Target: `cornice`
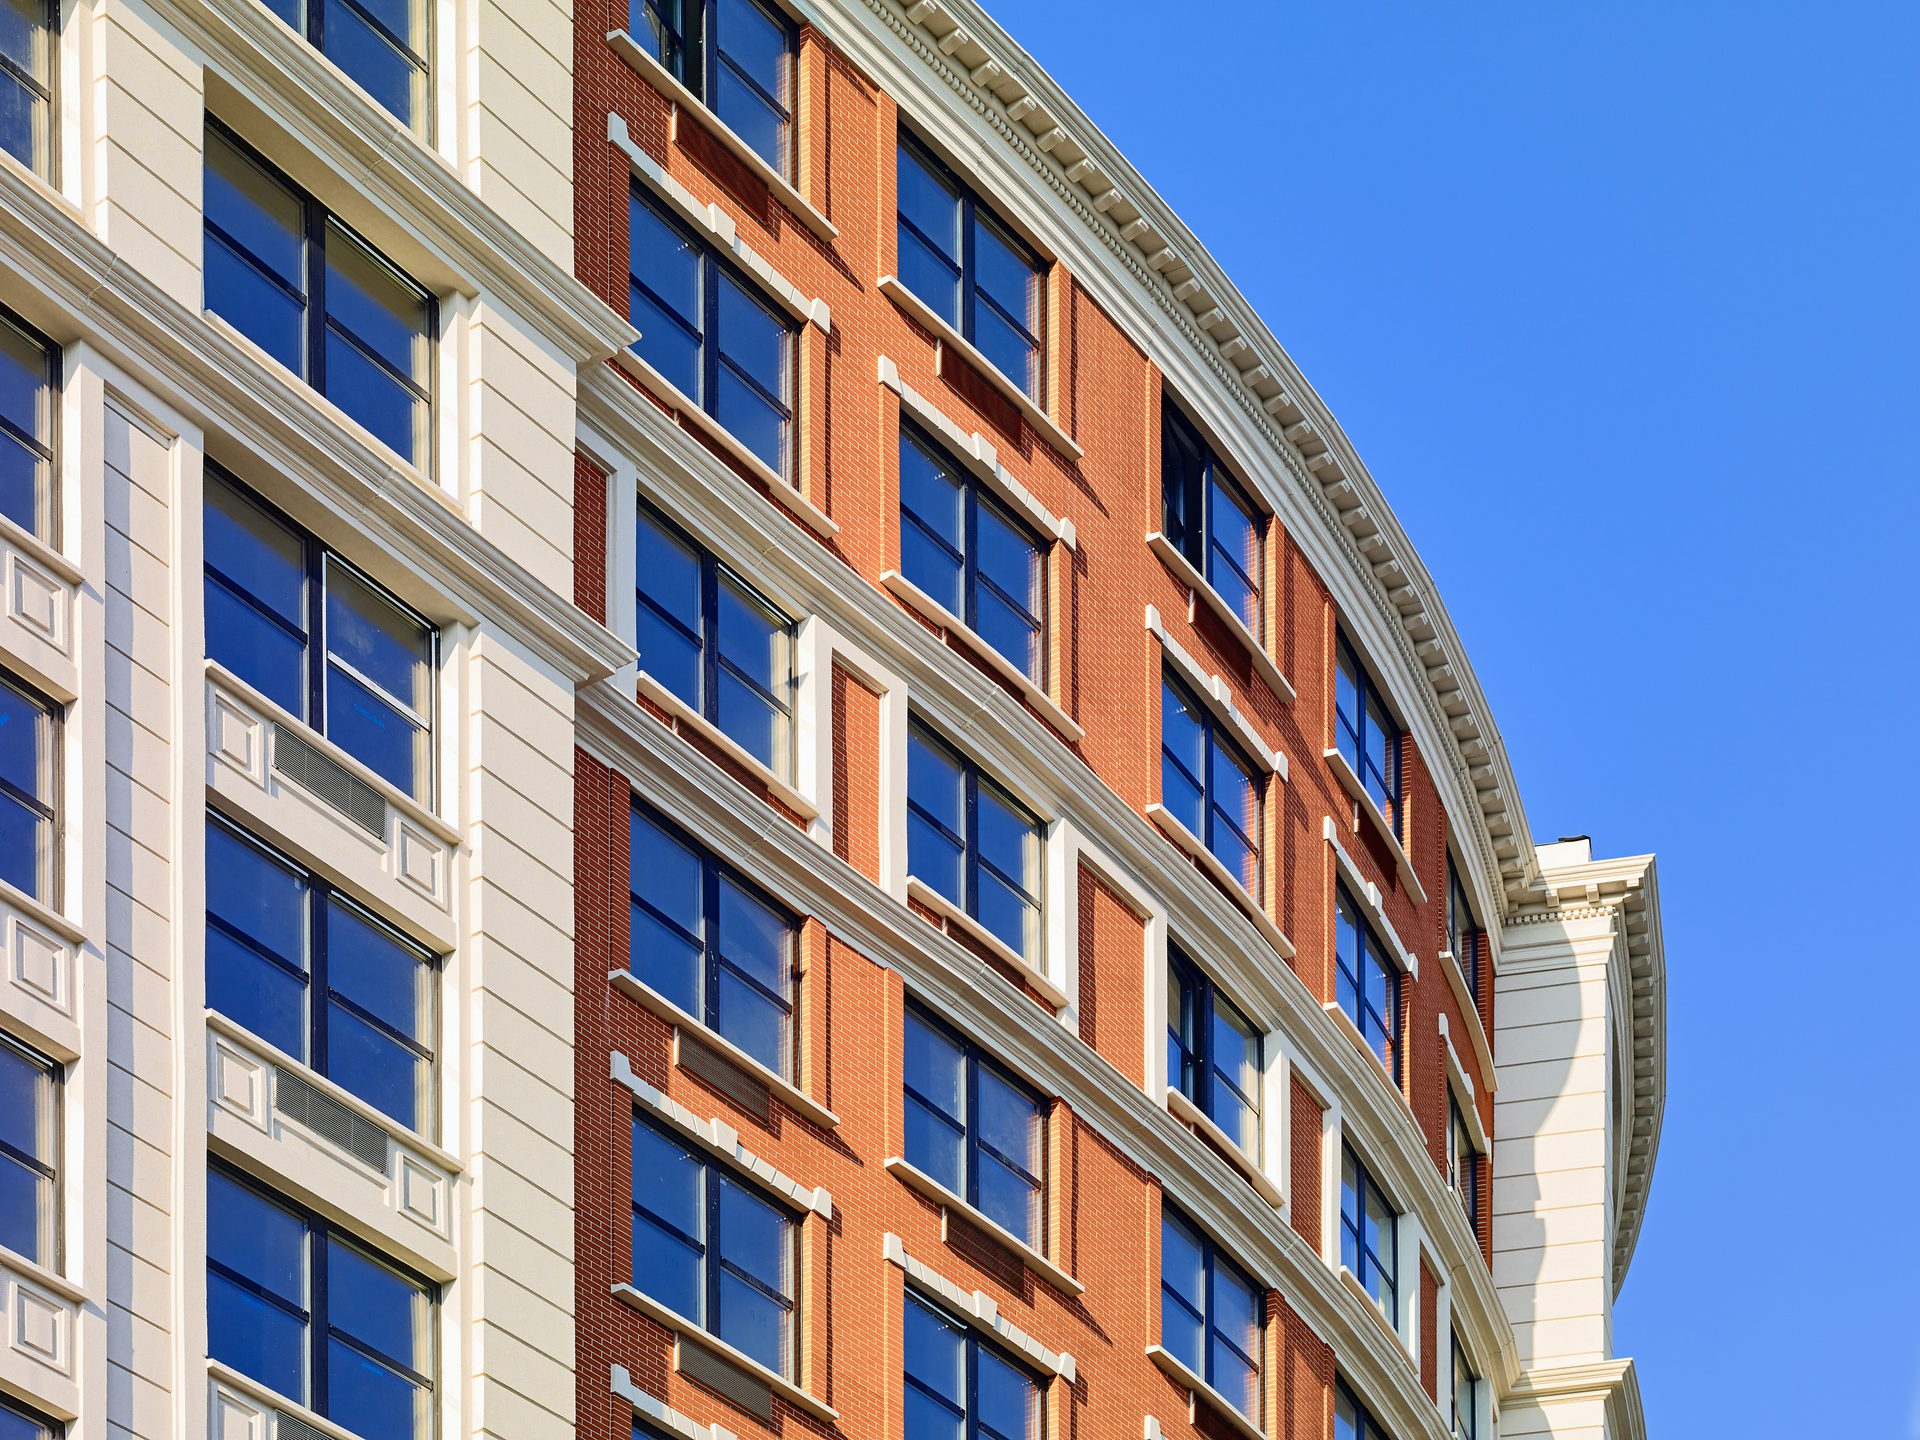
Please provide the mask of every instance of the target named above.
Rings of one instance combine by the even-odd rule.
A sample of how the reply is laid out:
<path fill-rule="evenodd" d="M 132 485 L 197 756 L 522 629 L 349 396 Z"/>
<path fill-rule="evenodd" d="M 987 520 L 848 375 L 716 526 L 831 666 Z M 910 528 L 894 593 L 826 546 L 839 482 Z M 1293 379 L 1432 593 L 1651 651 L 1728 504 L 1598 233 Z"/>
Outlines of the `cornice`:
<path fill-rule="evenodd" d="M 1646 1440 L 1645 1420 L 1635 1364 L 1631 1358 L 1618 1358 L 1601 1361 L 1528 1370 L 1521 1373 L 1503 1397 L 1503 1406 L 1530 1405 L 1544 1408 L 1560 1402 L 1599 1401 L 1605 1404 L 1608 1440 Z"/>
<path fill-rule="evenodd" d="M 575 364 L 601 359 L 632 343 L 636 331 L 582 283 L 486 204 L 445 159 L 386 112 L 295 32 L 254 0 L 155 0 L 155 8 L 199 50 L 217 77 L 312 155 L 329 174 L 342 179 L 445 264 L 461 289 L 488 294 L 520 315 Z"/>
<path fill-rule="evenodd" d="M 293 478 L 409 570 L 422 574 L 459 609 L 485 618 L 575 684 L 595 680 L 632 661 L 632 650 L 472 527 L 441 493 L 393 464 L 328 412 L 305 385 L 224 329 L 187 309 L 102 244 L 62 201 L 17 167 L 0 166 L 0 276 L 7 276 L 9 298 L 56 341 L 84 340 L 198 424 L 233 439 L 264 463 Z"/>

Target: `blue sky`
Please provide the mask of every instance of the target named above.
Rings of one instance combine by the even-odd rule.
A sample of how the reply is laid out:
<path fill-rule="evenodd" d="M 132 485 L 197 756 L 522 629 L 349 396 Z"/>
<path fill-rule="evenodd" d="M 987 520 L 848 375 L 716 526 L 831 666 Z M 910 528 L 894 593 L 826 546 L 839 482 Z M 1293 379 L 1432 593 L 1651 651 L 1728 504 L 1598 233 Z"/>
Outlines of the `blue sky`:
<path fill-rule="evenodd" d="M 1655 1437 L 1920 1436 L 1920 1327 L 1912 1302 L 1917 1134 L 1906 919 L 1916 890 L 1908 814 L 1916 679 L 1913 609 L 1920 467 L 1914 456 L 1920 310 L 1920 6 L 1870 3 L 1301 3 L 1166 7 L 1125 0 L 1045 6 L 1000 0 L 995 13 L 1111 137 L 1220 260 L 1346 427 L 1437 580 L 1507 741 L 1535 838 L 1591 832 L 1599 854 L 1659 853 L 1669 977 L 1669 1095 L 1650 1212 L 1616 1317 L 1617 1348 L 1636 1357 Z"/>

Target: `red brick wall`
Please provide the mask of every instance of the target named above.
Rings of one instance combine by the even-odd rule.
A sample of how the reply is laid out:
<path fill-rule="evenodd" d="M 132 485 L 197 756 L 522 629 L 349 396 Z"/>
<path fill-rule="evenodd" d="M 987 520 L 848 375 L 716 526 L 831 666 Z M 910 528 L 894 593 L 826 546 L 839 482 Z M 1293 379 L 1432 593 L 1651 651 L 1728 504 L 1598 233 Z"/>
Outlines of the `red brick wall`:
<path fill-rule="evenodd" d="M 1290 1182 L 1289 1205 L 1293 1227 L 1317 1254 L 1322 1243 L 1322 1138 L 1324 1111 L 1302 1083 L 1295 1079 L 1290 1081 Z"/>
<path fill-rule="evenodd" d="M 1423 1262 L 1419 1268 L 1419 1296 L 1420 1370 L 1421 1382 L 1430 1397 L 1438 1398 L 1438 1361 L 1443 1348 L 1437 1330 L 1438 1302 L 1438 1287 L 1435 1278 Z"/>

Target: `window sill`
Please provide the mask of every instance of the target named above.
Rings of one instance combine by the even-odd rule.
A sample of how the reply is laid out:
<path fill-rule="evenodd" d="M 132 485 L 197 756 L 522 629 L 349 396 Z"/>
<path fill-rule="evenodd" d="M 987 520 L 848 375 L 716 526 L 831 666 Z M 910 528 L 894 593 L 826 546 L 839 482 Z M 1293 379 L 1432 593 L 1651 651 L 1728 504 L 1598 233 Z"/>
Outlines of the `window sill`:
<path fill-rule="evenodd" d="M 1462 1065 L 1457 1050 L 1452 1041 L 1446 1017 L 1442 1014 L 1439 1018 L 1439 1032 L 1453 1099 L 1461 1111 L 1475 1155 L 1484 1157 L 1490 1153 L 1490 1140 L 1478 1111 L 1476 1087 Z M 1458 1194 L 1457 1188 L 1449 1181 L 1448 1188 Z"/>
<path fill-rule="evenodd" d="M 698 405 L 631 349 L 622 349 L 613 356 L 614 363 L 678 416 L 683 427 L 711 441 L 770 491 L 770 498 L 823 540 L 831 540 L 839 534 L 839 525 L 799 493 L 798 489 L 707 414 Z"/>
<path fill-rule="evenodd" d="M 693 1344 L 768 1387 L 777 1396 L 816 1419 L 837 1426 L 839 1413 L 785 1376 L 746 1354 L 690 1319 L 670 1309 L 628 1283 L 613 1284 L 610 1293 L 615 1299 L 675 1334 L 679 1342 Z"/>
<path fill-rule="evenodd" d="M 1462 1013 L 1470 1043 L 1490 1091 L 1496 1089 L 1496 1073 L 1491 1052 L 1479 1012 L 1458 961 L 1451 950 L 1440 950 L 1438 957 L 1442 971 L 1446 976 Z"/>
<path fill-rule="evenodd" d="M 1053 448 L 1076 462 L 1084 457 L 1084 451 L 1023 389 L 1012 381 L 987 357 L 893 275 L 885 275 L 876 282 L 876 287 L 917 323 L 932 332 L 940 344 L 950 346 L 980 372 L 990 384 L 1015 406 L 1035 432 Z"/>
<path fill-rule="evenodd" d="M 981 945 L 998 961 L 1011 969 L 1056 1009 L 1064 1009 L 1070 1002 L 1070 997 L 1035 965 L 932 887 L 916 877 L 909 876 L 906 882 L 908 898 L 936 912 L 951 927 L 956 927 L 971 940 Z"/>
<path fill-rule="evenodd" d="M 7 1247 L 0 1246 L 0 1271 L 9 1271 L 37 1289 L 44 1290 L 71 1305 L 84 1306 L 89 1298 L 84 1289 L 51 1269 Z"/>
<path fill-rule="evenodd" d="M 1295 947 L 1239 880 L 1202 842 L 1161 804 L 1147 805 L 1146 814 L 1177 848 L 1194 860 L 1216 882 L 1253 922 L 1270 944 L 1286 959 L 1294 958 Z"/>
<path fill-rule="evenodd" d="M 1032 1245 L 1013 1233 L 942 1184 L 901 1157 L 895 1156 L 885 1160 L 883 1167 L 905 1186 L 942 1207 L 944 1225 L 956 1215 L 970 1228 L 982 1233 L 1015 1255 L 1026 1268 L 1063 1294 L 1076 1298 L 1084 1292 L 1084 1285 L 1042 1254 Z"/>
<path fill-rule="evenodd" d="M 1145 536 L 1145 543 L 1189 591 L 1192 601 L 1206 606 L 1248 653 L 1257 672 L 1283 703 L 1292 704 L 1297 696 L 1295 690 L 1241 617 L 1173 544 L 1158 530 Z M 1194 619 L 1190 603 L 1189 622 Z"/>
<path fill-rule="evenodd" d="M 1398 1100 L 1403 1111 L 1418 1128 L 1418 1120 L 1413 1114 L 1411 1103 L 1386 1065 L 1370 1045 L 1353 1020 L 1337 1001 L 1323 1002 L 1322 1008 L 1339 1031 L 1365 1060 L 1372 1073 L 1378 1076 L 1391 1094 Z"/>
<path fill-rule="evenodd" d="M 294 730 L 299 737 L 373 789 L 384 799 L 389 807 L 456 851 L 463 845 L 463 837 L 458 829 L 303 721 L 214 660 L 205 661 L 207 678 L 217 688 L 228 692 L 262 714 L 271 723 Z"/>
<path fill-rule="evenodd" d="M 755 175 L 805 227 L 824 243 L 831 243 L 838 238 L 838 229 L 798 191 L 794 186 L 749 145 L 622 28 L 607 33 L 606 42 L 657 91 L 673 103 L 677 114 L 688 114 Z"/>
<path fill-rule="evenodd" d="M 709 720 L 694 710 L 642 669 L 635 680 L 638 694 L 671 714 L 677 725 L 687 728 L 703 740 L 719 749 L 730 759 L 747 770 L 781 804 L 809 823 L 819 817 L 819 809 L 794 787 Z"/>
<path fill-rule="evenodd" d="M 841 1123 L 838 1116 L 771 1069 L 624 970 L 614 970 L 607 976 L 612 987 L 678 1030 L 688 1032 L 707 1047 L 720 1053 L 727 1061 L 768 1087 L 777 1101 L 807 1122 L 823 1129 L 834 1129 Z"/>
<path fill-rule="evenodd" d="M 1148 605 L 1145 610 L 1145 627 L 1160 642 L 1164 657 L 1171 662 L 1188 686 L 1219 720 L 1230 729 L 1239 745 L 1264 772 L 1279 775 L 1284 782 L 1288 777 L 1288 763 L 1284 753 L 1269 748 L 1244 713 L 1234 704 L 1224 679 L 1209 673 L 1178 641 L 1168 634 L 1156 606 Z"/>
<path fill-rule="evenodd" d="M 1169 1086 L 1166 1095 L 1166 1107 L 1173 1117 L 1196 1129 L 1225 1160 L 1248 1180 L 1259 1194 L 1276 1210 L 1282 1209 L 1285 1202 L 1281 1191 L 1252 1158 L 1209 1116 L 1179 1090 Z"/>
<path fill-rule="evenodd" d="M 393 1144 L 405 1150 L 417 1151 L 456 1176 L 464 1172 L 465 1166 L 459 1158 L 413 1130 L 409 1129 L 345 1089 L 337 1082 L 313 1069 L 305 1062 L 283 1051 L 216 1009 L 209 1007 L 203 1013 L 208 1030 L 240 1044 L 275 1066 L 293 1072 L 305 1083 L 388 1135 Z"/>
<path fill-rule="evenodd" d="M 13 909 L 35 924 L 52 931 L 61 939 L 72 945 L 85 945 L 87 938 L 86 931 L 51 906 L 4 880 L 0 880 L 0 905 Z"/>
<path fill-rule="evenodd" d="M 53 572 L 56 577 L 69 585 L 80 586 L 86 581 L 82 568 L 47 542 L 5 516 L 0 514 L 0 542 L 22 551 L 37 564 Z"/>
<path fill-rule="evenodd" d="M 1077 744 L 1085 738 L 1085 731 L 1049 694 L 969 626 L 899 572 L 888 569 L 880 577 L 880 584 L 911 610 L 960 640 L 982 666 L 1014 688 L 1019 694 L 1042 718 L 1071 742 Z"/>
<path fill-rule="evenodd" d="M 1336 748 L 1327 748 L 1322 754 L 1340 784 L 1356 802 L 1392 853 L 1400 881 L 1416 905 L 1425 905 L 1427 896 L 1398 837 L 1394 833 L 1390 823 L 1343 754 Z"/>
<path fill-rule="evenodd" d="M 1344 1286 L 1357 1298 L 1384 1334 L 1390 1338 L 1403 1355 L 1407 1353 L 1404 1342 L 1375 1299 L 1367 1290 L 1350 1268 L 1343 1264 L 1339 1268 L 1339 1277 Z"/>
<path fill-rule="evenodd" d="M 1246 1440 L 1267 1440 L 1263 1430 L 1243 1413 L 1230 1399 L 1192 1371 L 1187 1365 L 1162 1346 L 1157 1344 L 1146 1347 L 1145 1355 L 1169 1378 L 1189 1392 L 1189 1423 L 1198 1426 L 1197 1410 L 1203 1404 Z"/>
<path fill-rule="evenodd" d="M 1337 822 L 1330 816 L 1324 818 L 1324 835 L 1334 854 L 1338 873 L 1355 899 L 1367 907 L 1370 924 L 1386 944 L 1392 958 L 1402 973 L 1419 978 L 1418 957 L 1403 945 L 1384 911 L 1378 886 L 1369 881 L 1339 841 Z"/>
<path fill-rule="evenodd" d="M 282 1414 L 330 1440 L 362 1440 L 357 1434 L 338 1425 L 314 1411 L 209 1356 L 206 1362 L 208 1378 L 222 1387 L 236 1392 L 249 1401 Z"/>

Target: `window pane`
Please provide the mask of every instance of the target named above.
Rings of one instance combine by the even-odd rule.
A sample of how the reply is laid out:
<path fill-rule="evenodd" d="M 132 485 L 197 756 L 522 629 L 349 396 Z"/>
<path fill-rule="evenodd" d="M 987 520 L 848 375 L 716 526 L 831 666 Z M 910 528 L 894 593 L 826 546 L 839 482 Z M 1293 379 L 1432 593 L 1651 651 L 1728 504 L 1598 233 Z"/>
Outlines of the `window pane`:
<path fill-rule="evenodd" d="M 703 934 L 702 905 L 702 860 L 696 852 L 638 810 L 632 815 L 630 884 L 634 893 L 680 928 L 696 936 Z"/>
<path fill-rule="evenodd" d="M 426 405 L 394 375 L 374 362 L 360 348 L 331 327 L 326 336 L 326 380 L 324 391 L 328 398 L 390 448 L 412 463 L 422 464 L 427 453 Z"/>
<path fill-rule="evenodd" d="M 297 294 L 304 294 L 304 207 L 300 196 L 235 146 L 223 133 L 210 128 L 206 134 L 204 207 L 206 218 L 245 250 L 252 260 Z M 241 327 L 252 336 L 250 310 L 228 310 L 208 275 L 208 305 L 233 319 L 249 321 Z"/>
<path fill-rule="evenodd" d="M 338 1240 L 328 1240 L 328 1323 L 386 1359 L 424 1372 L 430 1341 L 428 1297 L 421 1286 Z"/>
<path fill-rule="evenodd" d="M 907 1086 L 958 1123 L 964 1123 L 964 1055 L 945 1033 L 926 1024 L 910 1011 L 905 1019 L 904 1075 Z"/>
<path fill-rule="evenodd" d="M 960 255 L 960 209 L 958 197 L 942 176 L 938 176 L 909 149 L 903 146 L 898 149 L 897 185 L 899 214 L 913 225 L 942 258 L 957 269 Z M 932 303 L 933 297 L 923 294 L 921 298 Z"/>
<path fill-rule="evenodd" d="M 44 174 L 47 170 L 50 151 L 49 136 L 49 107 L 45 100 L 9 72 L 0 69 L 0 147 L 34 171 Z"/>
<path fill-rule="evenodd" d="M 1177 1295 L 1196 1313 L 1203 1312 L 1205 1292 L 1204 1255 L 1200 1241 L 1186 1226 L 1170 1217 L 1163 1217 L 1161 1268 L 1163 1285 Z"/>
<path fill-rule="evenodd" d="M 921 1387 L 958 1408 L 965 1405 L 965 1338 L 961 1330 L 909 1291 L 904 1303 L 904 1368 L 907 1375 Z M 921 1432 L 909 1426 L 909 1433 L 917 1440 Z"/>
<path fill-rule="evenodd" d="M 1037 892 L 1037 877 L 1039 844 L 1037 826 L 1031 817 L 989 783 L 981 782 L 978 794 L 978 840 L 980 857 L 1030 893 Z"/>
<path fill-rule="evenodd" d="M 347 568 L 334 562 L 326 566 L 326 635 L 329 653 L 345 662 L 422 718 L 430 705 L 434 631 Z"/>
<path fill-rule="evenodd" d="M 717 43 L 721 52 L 774 101 L 784 104 L 787 98 L 789 57 L 787 29 L 752 0 L 716 0 Z"/>
<path fill-rule="evenodd" d="M 51 802 L 51 775 L 50 718 L 45 707 L 31 697 L 0 680 L 0 780 L 43 804 Z"/>
<path fill-rule="evenodd" d="M 686 21 L 682 0 L 632 0 L 629 9 L 629 28 L 637 42 L 657 58 L 675 77 L 684 81 Z"/>
<path fill-rule="evenodd" d="M 395 45 L 366 22 L 350 4 L 338 0 L 327 5 L 322 49 L 339 68 L 366 89 L 378 103 L 409 127 L 416 125 L 421 116 L 425 76 Z M 406 6 L 383 6 L 375 2 L 368 7 L 378 13 L 397 8 L 401 13 L 393 18 L 398 35 L 407 36 Z"/>
<path fill-rule="evenodd" d="M 957 1194 L 964 1194 L 966 1188 L 963 1132 L 948 1118 L 912 1095 L 907 1095 L 904 1106 L 905 1138 L 905 1158 L 917 1168 Z"/>
<path fill-rule="evenodd" d="M 0 419 L 45 447 L 51 444 L 52 393 L 48 350 L 0 317 Z M 0 513 L 36 535 L 46 535 L 49 518 L 49 473 L 45 458 L 19 439 L 0 430 Z M 0 0 L 0 21 L 10 13 L 13 0 Z"/>
<path fill-rule="evenodd" d="M 703 1168 L 692 1152 L 636 1117 L 632 1130 L 632 1155 L 633 1193 L 644 1208 L 675 1230 L 698 1241 L 704 1233 L 703 1208 Z"/>
<path fill-rule="evenodd" d="M 790 1287 L 788 1279 L 790 1223 L 785 1213 L 750 1189 L 724 1177 L 718 1177 L 722 1260 L 777 1294 L 789 1294 Z"/>
<path fill-rule="evenodd" d="M 1038 283 L 1035 268 L 1010 239 L 999 232 L 995 226 L 977 217 L 975 228 L 975 278 L 978 286 L 1008 318 L 1033 333 L 1037 328 L 1037 305 Z"/>
<path fill-rule="evenodd" d="M 338 226 L 329 222 L 326 234 L 328 267 L 326 301 L 328 320 L 353 336 L 362 347 L 417 384 L 424 384 L 428 343 L 428 302 L 425 296 L 373 252 Z M 341 5 L 330 6 L 330 16 L 339 13 Z"/>
<path fill-rule="evenodd" d="M 1038 1173 L 1040 1123 L 1038 1102 L 1028 1093 L 1012 1084 L 989 1066 L 981 1065 L 978 1084 L 980 1110 L 978 1120 L 982 1141 L 1030 1173 Z"/>
<path fill-rule="evenodd" d="M 54 1191 L 52 1180 L 7 1154 L 0 1153 L 0 1245 L 41 1264 L 50 1264 L 53 1256 Z"/>
<path fill-rule="evenodd" d="M 424 1433 L 429 1407 L 428 1393 L 405 1377 L 334 1339 L 328 1348 L 328 1418 L 360 1436 L 404 1437 Z"/>
<path fill-rule="evenodd" d="M 52 1158 L 52 1081 L 48 1065 L 0 1038 L 0 1142 L 49 1164 Z"/>
<path fill-rule="evenodd" d="M 359 913 L 336 900 L 330 903 L 328 915 L 328 979 L 331 988 L 406 1036 L 424 1044 L 431 1038 L 427 1022 L 432 969 L 423 956 Z"/>
<path fill-rule="evenodd" d="M 297 375 L 307 377 L 304 304 L 264 279 L 260 271 L 239 257 L 221 241 L 210 235 L 206 249 L 205 308 L 221 315 L 267 354 Z"/>
<path fill-rule="evenodd" d="M 641 332 L 632 349 L 685 396 L 698 403 L 702 393 L 700 336 L 656 302 L 636 284 L 630 287 L 629 320 Z"/>
<path fill-rule="evenodd" d="M 635 1287 L 676 1313 L 704 1324 L 706 1318 L 699 1246 L 664 1229 L 644 1212 L 636 1212 L 632 1221 L 631 1244 Z"/>
<path fill-rule="evenodd" d="M 717 593 L 719 653 L 725 660 L 774 696 L 785 701 L 790 682 L 790 624 L 784 619 L 746 594 L 727 574 L 718 577 Z"/>
<path fill-rule="evenodd" d="M 788 1370 L 787 1307 L 735 1275 L 723 1272 L 719 1280 L 719 1310 L 716 1331 L 721 1338 L 779 1374 Z"/>
<path fill-rule="evenodd" d="M 15 437 L 0 430 L 0 513 L 30 533 L 44 538 L 48 532 L 51 501 L 49 490 L 51 474 L 47 461 Z"/>
<path fill-rule="evenodd" d="M 205 562 L 260 607 L 302 633 L 305 629 L 306 558 L 302 536 L 216 472 L 209 471 L 205 488 L 204 529 Z"/>
<path fill-rule="evenodd" d="M 630 194 L 630 273 L 644 283 L 667 313 L 697 335 L 700 329 L 701 304 L 699 251 L 687 237 L 664 220 L 636 190 Z M 651 359 L 648 347 L 649 336 L 642 334 L 641 353 Z"/>
<path fill-rule="evenodd" d="M 719 370 L 717 391 L 712 408 L 713 417 L 754 455 L 777 473 L 784 475 L 787 469 L 787 415 L 783 409 L 741 378 L 730 365 L 723 364 Z"/>
<path fill-rule="evenodd" d="M 428 1065 L 421 1057 L 387 1034 L 335 1003 L 327 1011 L 328 1058 L 327 1072 L 338 1084 L 411 1130 L 424 1130 L 428 1109 Z"/>
<path fill-rule="evenodd" d="M 1228 1343 L 1249 1356 L 1258 1356 L 1259 1300 L 1251 1286 L 1226 1263 L 1216 1261 L 1214 1277 L 1214 1309 L 1211 1317 L 1213 1327 Z"/>
<path fill-rule="evenodd" d="M 1030 1243 L 1035 1239 L 1038 1222 L 1038 1196 L 1033 1184 L 992 1157 L 982 1152 L 979 1158 L 976 1204 L 988 1217 L 1013 1234 Z"/>
<path fill-rule="evenodd" d="M 898 249 L 899 278 L 906 288 L 957 329 L 961 322 L 961 278 L 958 268 L 903 225 L 899 228 Z"/>
<path fill-rule="evenodd" d="M 917 732 L 910 734 L 909 759 L 909 795 L 912 803 L 949 831 L 957 835 L 964 833 L 964 781 L 961 766 L 943 750 Z"/>
<path fill-rule="evenodd" d="M 246 603 L 222 582 L 209 577 L 205 589 L 205 628 L 208 656 L 297 717 L 307 717 L 304 635 L 287 631 Z"/>
<path fill-rule="evenodd" d="M 1030 396 L 1037 390 L 1037 348 L 1026 335 L 1013 327 L 988 305 L 982 304 L 975 307 L 972 339 L 981 352 L 1005 375 Z"/>
<path fill-rule="evenodd" d="M 998 653 L 1031 678 L 1038 678 L 1040 662 L 1039 630 L 1034 621 L 1002 600 L 998 594 L 982 587 L 978 593 L 973 627 Z"/>
<path fill-rule="evenodd" d="M 306 1401 L 306 1323 L 239 1286 L 219 1273 L 208 1273 L 209 1356 L 297 1402 Z"/>
<path fill-rule="evenodd" d="M 1038 613 L 1040 568 L 1038 548 L 1028 535 L 1002 514 L 996 506 L 983 501 L 978 508 L 977 532 L 978 544 L 977 563 L 979 571 L 1012 601 L 1030 613 Z"/>
<path fill-rule="evenodd" d="M 785 917 L 742 887 L 728 875 L 720 876 L 718 925 L 720 949 L 723 958 L 776 995 L 784 997 L 791 988 L 791 929 Z"/>
<path fill-rule="evenodd" d="M 703 955 L 700 946 L 663 924 L 657 916 L 636 903 L 630 909 L 630 969 L 642 983 L 696 1018 L 702 1017 Z"/>
<path fill-rule="evenodd" d="M 984 1432 L 1009 1440 L 1024 1440 L 1035 1432 L 1038 1407 L 1037 1387 L 1029 1376 L 1000 1358 L 984 1345 L 977 1350 L 977 1391 L 979 1418 Z"/>
<path fill-rule="evenodd" d="M 790 1070 L 786 1057 L 787 1009 L 724 968 L 719 977 L 712 1024 L 720 1034 L 765 1066 L 784 1077 Z"/>
<path fill-rule="evenodd" d="M 307 1306 L 306 1225 L 296 1216 L 218 1171 L 208 1173 L 208 1257 L 298 1309 Z"/>
<path fill-rule="evenodd" d="M 207 932 L 207 1004 L 287 1054 L 301 1060 L 307 1059 L 306 986 L 302 979 L 211 926 Z"/>
<path fill-rule="evenodd" d="M 49 35 L 46 25 L 47 7 L 45 0 L 0 0 L 0 54 L 31 76 L 44 83 L 48 77 Z"/>
<path fill-rule="evenodd" d="M 745 376 L 773 397 L 784 399 L 789 333 L 787 324 L 749 294 L 732 276 L 722 273 L 717 288 L 718 343 L 722 354 Z"/>
<path fill-rule="evenodd" d="M 714 108 L 720 119 L 763 160 L 777 172 L 786 172 L 786 115 L 737 73 L 733 66 L 724 61 L 716 66 L 717 82 L 715 87 Z"/>
<path fill-rule="evenodd" d="M 402 711 L 336 665 L 329 665 L 326 678 L 326 734 L 341 748 L 408 795 L 421 799 L 426 794 L 431 767 L 429 732 L 409 713 Z"/>
<path fill-rule="evenodd" d="M 776 774 L 785 774 L 790 751 L 788 717 L 757 690 L 745 684 L 724 668 L 719 676 L 715 722 L 723 732 Z"/>
<path fill-rule="evenodd" d="M 1037 912 L 1032 903 L 992 872 L 983 869 L 979 874 L 978 893 L 974 907 L 974 917 L 991 933 L 1019 954 L 1030 955 L 1035 948 Z"/>

